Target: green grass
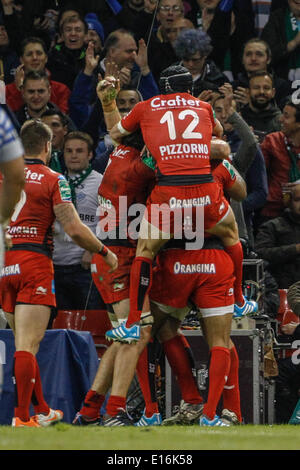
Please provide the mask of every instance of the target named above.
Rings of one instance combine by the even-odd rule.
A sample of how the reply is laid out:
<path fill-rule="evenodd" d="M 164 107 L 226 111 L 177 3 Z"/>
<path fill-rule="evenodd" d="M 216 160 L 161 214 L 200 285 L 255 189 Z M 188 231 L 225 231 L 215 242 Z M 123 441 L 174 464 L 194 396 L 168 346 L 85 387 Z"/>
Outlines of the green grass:
<path fill-rule="evenodd" d="M 300 426 L 286 425 L 262 426 L 249 425 L 227 428 L 201 428 L 197 425 L 184 427 L 178 426 L 169 427 L 131 428 L 75 427 L 68 424 L 61 423 L 53 427 L 40 429 L 12 428 L 8 426 L 0 426 L 0 450 L 300 450 Z"/>

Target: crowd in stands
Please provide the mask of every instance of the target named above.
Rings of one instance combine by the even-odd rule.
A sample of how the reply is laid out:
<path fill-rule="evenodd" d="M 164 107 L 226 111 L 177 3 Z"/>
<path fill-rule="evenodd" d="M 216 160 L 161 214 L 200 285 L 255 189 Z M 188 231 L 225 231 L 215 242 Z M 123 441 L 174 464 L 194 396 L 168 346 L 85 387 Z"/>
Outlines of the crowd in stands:
<path fill-rule="evenodd" d="M 279 289 L 288 289 L 300 280 L 300 3 L 294 0 L 135 0 L 0 0 L 0 54 L 1 106 L 7 110 L 18 132 L 27 119 L 40 118 L 51 127 L 53 134 L 51 168 L 64 174 L 70 183 L 81 219 L 96 231 L 97 189 L 107 165 L 113 146 L 96 91 L 97 82 L 108 73 L 113 62 L 119 75 L 121 88 L 116 103 L 122 116 L 129 112 L 135 104 L 159 94 L 158 79 L 163 69 L 174 64 L 184 65 L 193 76 L 193 95 L 210 103 L 223 127 L 226 139 L 230 146 L 232 161 L 247 183 L 247 198 L 234 209 L 242 237 L 252 251 L 268 263 L 268 271 Z M 85 309 L 87 294 L 94 309 L 99 300 L 96 292 L 89 293 L 91 278 L 89 271 L 91 259 L 56 227 L 54 242 L 54 262 L 56 289 L 59 294 L 58 309 Z M 94 189 L 95 201 L 88 200 L 88 191 L 81 190 L 80 183 L 86 178 Z M 72 170 L 70 154 L 81 151 L 82 165 Z M 70 287 L 70 302 L 66 293 L 71 272 L 73 284 L 78 278 L 78 287 Z M 75 305 L 76 294 L 84 297 Z M 79 285 L 85 289 L 80 294 Z"/>

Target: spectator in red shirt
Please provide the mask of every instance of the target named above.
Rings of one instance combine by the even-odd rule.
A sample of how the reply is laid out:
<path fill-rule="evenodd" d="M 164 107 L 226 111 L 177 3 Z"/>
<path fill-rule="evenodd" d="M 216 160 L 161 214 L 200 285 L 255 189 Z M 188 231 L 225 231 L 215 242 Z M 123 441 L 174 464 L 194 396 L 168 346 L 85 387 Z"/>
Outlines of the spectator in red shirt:
<path fill-rule="evenodd" d="M 15 80 L 13 83 L 6 85 L 6 102 L 13 112 L 14 111 L 18 110 L 24 103 L 21 90 L 25 74 L 30 71 L 36 71 L 41 72 L 46 71 L 49 77 L 51 88 L 51 94 L 50 101 L 59 107 L 61 111 L 67 114 L 69 110 L 68 102 L 70 94 L 70 89 L 63 83 L 51 80 L 49 71 L 46 70 L 46 66 L 48 58 L 46 46 L 44 42 L 40 38 L 34 37 L 29 37 L 22 42 L 21 49 L 21 58 L 20 56 L 21 65 L 16 70 Z"/>
<path fill-rule="evenodd" d="M 294 182 L 300 179 L 300 105 L 295 103 L 291 100 L 285 105 L 281 119 L 281 131 L 268 134 L 263 141 L 261 145 L 265 160 L 267 172 L 269 189 L 269 193 L 267 197 L 267 202 L 261 212 L 264 221 L 281 215 L 284 208 L 282 196 L 282 185 L 289 182 Z"/>

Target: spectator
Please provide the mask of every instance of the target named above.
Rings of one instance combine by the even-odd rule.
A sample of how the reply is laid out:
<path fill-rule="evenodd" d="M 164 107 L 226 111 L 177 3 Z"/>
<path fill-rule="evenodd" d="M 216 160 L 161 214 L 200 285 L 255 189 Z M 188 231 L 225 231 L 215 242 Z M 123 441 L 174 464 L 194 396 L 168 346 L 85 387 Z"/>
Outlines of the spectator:
<path fill-rule="evenodd" d="M 54 80 L 64 83 L 72 91 L 74 81 L 80 70 L 84 67 L 85 53 L 85 38 L 88 30 L 86 22 L 82 19 L 71 16 L 65 19 L 61 26 L 60 30 L 62 39 L 62 43 L 56 45 L 49 54 L 48 63 L 48 67 Z"/>
<path fill-rule="evenodd" d="M 100 56 L 101 52 L 103 48 L 104 40 L 105 39 L 103 26 L 102 25 L 95 14 L 91 13 L 89 13 L 89 14 L 85 16 L 85 20 L 87 23 L 88 29 L 87 38 L 87 42 L 93 42 L 95 54 Z"/>
<path fill-rule="evenodd" d="M 287 357 L 278 359 L 278 375 L 275 380 L 276 387 L 275 400 L 276 423 L 281 424 L 279 423 L 299 424 L 299 408 L 300 366 L 293 361 L 293 357 Z M 298 347 L 300 338 L 300 325 L 296 318 L 294 320 L 280 327 L 283 334 L 282 338 L 285 343 L 293 343 L 296 339 Z M 287 293 L 288 305 L 292 309 L 293 313 L 299 317 L 300 313 L 300 280 L 294 284 L 290 286 Z"/>
<path fill-rule="evenodd" d="M 268 184 L 269 192 L 267 197 L 267 201 L 261 212 L 261 221 L 281 215 L 283 209 L 284 209 L 282 197 L 282 185 L 289 182 L 294 182 L 300 178 L 300 104 L 296 105 L 290 100 L 283 109 L 283 113 L 281 117 L 281 131 L 268 134 L 264 139 L 261 145 L 261 148 L 264 155 L 268 178 Z"/>
<path fill-rule="evenodd" d="M 49 79 L 45 72 L 41 72 L 29 71 L 24 78 L 22 89 L 22 97 L 24 104 L 14 113 L 21 126 L 27 119 L 35 118 L 39 118 L 46 110 L 50 108 L 58 110 L 58 108 L 54 104 L 50 102 L 51 91 Z"/>
<path fill-rule="evenodd" d="M 70 115 L 78 127 L 83 130 L 93 108 L 93 104 L 96 103 L 96 113 L 101 114 L 96 125 L 99 130 L 99 123 L 104 121 L 100 105 L 97 101 L 96 93 L 97 71 L 103 76 L 107 74 L 107 67 L 112 67 L 112 61 L 116 69 L 114 72 L 119 74 L 122 89 L 126 85 L 139 89 L 144 99 L 146 99 L 158 94 L 158 89 L 148 66 L 147 53 L 147 48 L 142 38 L 139 42 L 139 48 L 138 53 L 136 43 L 132 35 L 126 30 L 117 30 L 109 35 L 104 46 L 104 56 L 98 67 L 99 57 L 95 55 L 93 43 L 90 42 L 86 50 L 85 67 L 83 71 L 79 73 L 75 81 L 72 93 L 70 97 Z M 98 142 L 98 131 L 92 133 L 95 142 Z M 95 128 L 95 122 L 92 126 Z"/>
<path fill-rule="evenodd" d="M 198 97 L 202 91 L 207 90 L 216 91 L 223 84 L 227 81 L 227 77 L 219 70 L 213 61 L 207 58 L 211 54 L 212 48 L 210 37 L 204 32 L 196 29 L 189 29 L 180 33 L 174 44 L 174 49 L 177 56 L 181 60 L 180 64 L 187 68 L 192 75 L 193 79 L 193 95 Z"/>
<path fill-rule="evenodd" d="M 270 66 L 272 57 L 269 45 L 261 39 L 257 38 L 253 38 L 246 42 L 243 51 L 243 58 L 242 58 L 244 70 L 238 74 L 237 80 L 233 84 L 235 91 L 235 99 L 242 105 L 249 103 L 249 97 L 246 89 L 249 88 L 249 78 L 251 75 L 262 71 L 272 73 L 275 92 L 275 102 L 282 110 L 287 98 L 292 93 L 291 85 L 289 81 L 279 77 L 273 71 Z"/>
<path fill-rule="evenodd" d="M 184 6 L 182 0 L 159 0 L 156 16 L 159 26 L 157 30 L 152 32 L 149 41 L 148 51 L 149 61 L 149 65 L 156 81 L 158 82 L 161 71 L 176 62 L 177 57 L 171 43 L 168 35 L 170 30 L 173 26 L 175 20 L 184 17 Z"/>
<path fill-rule="evenodd" d="M 14 112 L 17 110 L 24 104 L 21 91 L 25 74 L 30 71 L 45 72 L 47 73 L 50 81 L 51 91 L 50 101 L 60 108 L 61 112 L 68 113 L 69 106 L 68 102 L 70 95 L 70 89 L 65 84 L 51 80 L 50 74 L 45 67 L 47 63 L 48 57 L 45 43 L 40 38 L 32 37 L 28 37 L 22 42 L 21 49 L 21 58 L 20 56 L 21 65 L 16 69 L 15 82 L 6 86 L 6 102 Z"/>
<path fill-rule="evenodd" d="M 106 39 L 104 46 L 104 52 L 103 57 L 100 63 L 99 71 L 103 77 L 104 76 L 107 62 L 113 62 L 118 66 L 119 72 L 120 84 L 121 88 L 125 85 L 129 85 L 139 87 L 144 99 L 148 99 L 158 93 L 158 89 L 149 67 L 148 62 L 147 49 L 145 42 L 141 39 L 138 44 L 138 46 L 131 32 L 124 29 L 118 29 L 110 34 Z"/>
<path fill-rule="evenodd" d="M 56 301 L 58 310 L 72 310 L 99 309 L 103 302 L 96 288 L 92 282 L 90 267 L 92 254 L 75 244 L 72 240 L 64 231 L 60 223 L 55 222 L 54 231 L 54 246 L 53 257 Z M 93 143 L 89 135 L 81 132 L 72 132 L 66 136 L 64 144 L 64 159 L 67 170 L 65 175 L 71 188 L 72 200 L 82 222 L 86 225 L 95 233 L 97 222 L 96 212 L 98 205 L 98 188 L 102 179 L 102 175 L 92 169 L 90 163 L 92 156 Z"/>
<path fill-rule="evenodd" d="M 58 172 L 64 174 L 66 170 L 65 162 L 63 156 L 63 151 L 64 139 L 68 132 L 68 121 L 65 115 L 59 111 L 54 109 L 47 109 L 41 116 L 41 120 L 51 128 L 52 132 L 52 145 L 51 158 L 49 163 L 49 167 L 53 170 Z"/>
<path fill-rule="evenodd" d="M 193 9 L 191 15 L 188 15 L 196 26 L 196 28 L 204 31 L 211 37 L 213 49 L 209 58 L 213 60 L 221 71 L 223 71 L 230 81 L 236 78 L 238 73 L 242 70 L 241 55 L 241 49 L 243 44 L 254 35 L 253 23 L 249 20 L 249 16 L 245 15 L 244 12 L 235 8 L 223 8 L 223 2 L 219 0 L 197 0 L 197 7 Z"/>
<path fill-rule="evenodd" d="M 288 303 L 293 312 L 300 317 L 300 280 L 294 284 L 289 287 L 287 295 Z"/>
<path fill-rule="evenodd" d="M 95 158 L 92 162 L 92 167 L 96 170 L 103 174 L 107 165 L 110 153 L 112 152 L 114 146 L 112 141 L 105 127 L 105 133 L 99 140 L 95 153 Z M 122 88 L 119 92 L 116 98 L 116 102 L 121 118 L 130 112 L 130 111 L 138 102 L 142 101 L 142 97 L 140 93 L 133 87 L 128 86 Z M 90 121 L 95 120 L 95 115 L 93 114 Z"/>
<path fill-rule="evenodd" d="M 19 64 L 19 59 L 15 51 L 11 47 L 10 41 L 7 32 L 6 28 L 1 19 L 0 20 L 0 80 L 4 81 L 6 85 L 14 81 L 14 77 L 15 71 Z"/>
<path fill-rule="evenodd" d="M 247 197 L 242 203 L 244 219 L 246 225 L 248 240 L 252 249 L 254 244 L 253 231 L 253 217 L 255 212 L 262 207 L 265 203 L 268 191 L 266 170 L 263 156 L 255 140 L 253 133 L 246 123 L 236 111 L 236 104 L 234 100 L 230 101 L 227 90 L 228 88 L 230 93 L 229 84 L 221 88 L 226 93 L 215 99 L 213 107 L 217 117 L 223 126 L 226 139 L 230 146 L 232 154 L 232 163 L 244 178 L 247 186 Z M 241 217 L 236 216 L 238 222 L 240 237 L 244 237 L 241 229 Z M 236 202 L 233 206 L 236 214 Z"/>
<path fill-rule="evenodd" d="M 167 34 L 168 39 L 170 43 L 174 46 L 174 43 L 177 38 L 182 31 L 190 29 L 195 29 L 195 28 L 192 22 L 188 19 L 183 17 L 184 18 L 179 18 L 174 20 L 173 23 L 172 27 L 168 29 Z"/>
<path fill-rule="evenodd" d="M 260 226 L 256 239 L 256 251 L 260 257 L 266 260 L 270 263 L 269 267 L 271 273 L 277 282 L 280 289 L 287 289 L 293 284 L 299 280 L 300 266 L 300 179 L 291 190 L 287 203 L 287 208 L 282 215 L 266 222 Z"/>
<path fill-rule="evenodd" d="M 255 134 L 259 137 L 274 132 L 279 131 L 281 127 L 280 121 L 281 111 L 276 104 L 274 104 L 275 89 L 273 83 L 273 79 L 271 75 L 265 72 L 258 72 L 249 77 L 249 104 L 242 107 L 241 112 L 242 117 L 244 118 L 248 125 L 252 127 Z"/>
<path fill-rule="evenodd" d="M 157 7 L 159 0 L 144 0 L 143 10 L 139 11 L 138 20 L 133 26 L 133 31 L 136 39 L 138 40 L 142 38 L 147 42 L 152 32 L 154 33 L 157 31 L 159 24 L 156 17 L 155 11 Z"/>
<path fill-rule="evenodd" d="M 300 16 L 300 6 L 298 0 L 288 0 L 288 6 L 279 9 L 271 13 L 268 22 L 262 32 L 261 38 L 265 40 L 269 45 L 272 52 L 272 64 L 276 73 L 281 77 L 288 80 L 293 81 L 300 78 L 300 52 L 299 54 L 300 38 L 299 24 Z"/>

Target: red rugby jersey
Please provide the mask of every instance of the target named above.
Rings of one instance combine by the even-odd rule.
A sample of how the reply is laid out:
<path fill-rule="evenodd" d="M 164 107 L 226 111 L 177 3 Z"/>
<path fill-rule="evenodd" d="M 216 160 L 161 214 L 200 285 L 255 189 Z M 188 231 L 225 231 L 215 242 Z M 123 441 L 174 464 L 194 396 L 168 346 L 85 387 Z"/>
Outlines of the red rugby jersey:
<path fill-rule="evenodd" d="M 211 170 L 210 163 L 210 145 L 213 129 L 216 124 L 211 105 L 187 93 L 176 93 L 167 95 L 158 95 L 136 105 L 122 120 L 118 125 L 121 132 L 126 133 L 126 131 L 133 132 L 140 127 L 142 132 L 145 144 L 156 161 L 158 172 L 164 175 L 189 175 L 210 174 Z"/>
<path fill-rule="evenodd" d="M 148 196 L 155 183 L 155 173 L 141 159 L 139 150 L 121 144 L 112 152 L 102 180 L 98 190 L 99 209 L 100 227 L 97 228 L 97 235 L 102 239 L 101 232 L 112 232 L 117 230 L 118 234 L 117 238 L 123 239 L 125 244 L 128 237 L 128 226 L 131 220 L 135 218 L 139 214 L 132 214 L 132 217 L 128 216 L 128 208 L 134 204 L 140 204 L 145 205 Z"/>
<path fill-rule="evenodd" d="M 11 220 L 8 230 L 13 242 L 13 249 L 20 249 L 39 252 L 50 255 L 52 247 L 52 227 L 55 217 L 53 209 L 54 206 L 61 203 L 71 203 L 71 193 L 69 185 L 63 176 L 47 167 L 41 160 L 33 159 L 25 159 L 25 186 L 20 199 L 11 218 Z"/>

